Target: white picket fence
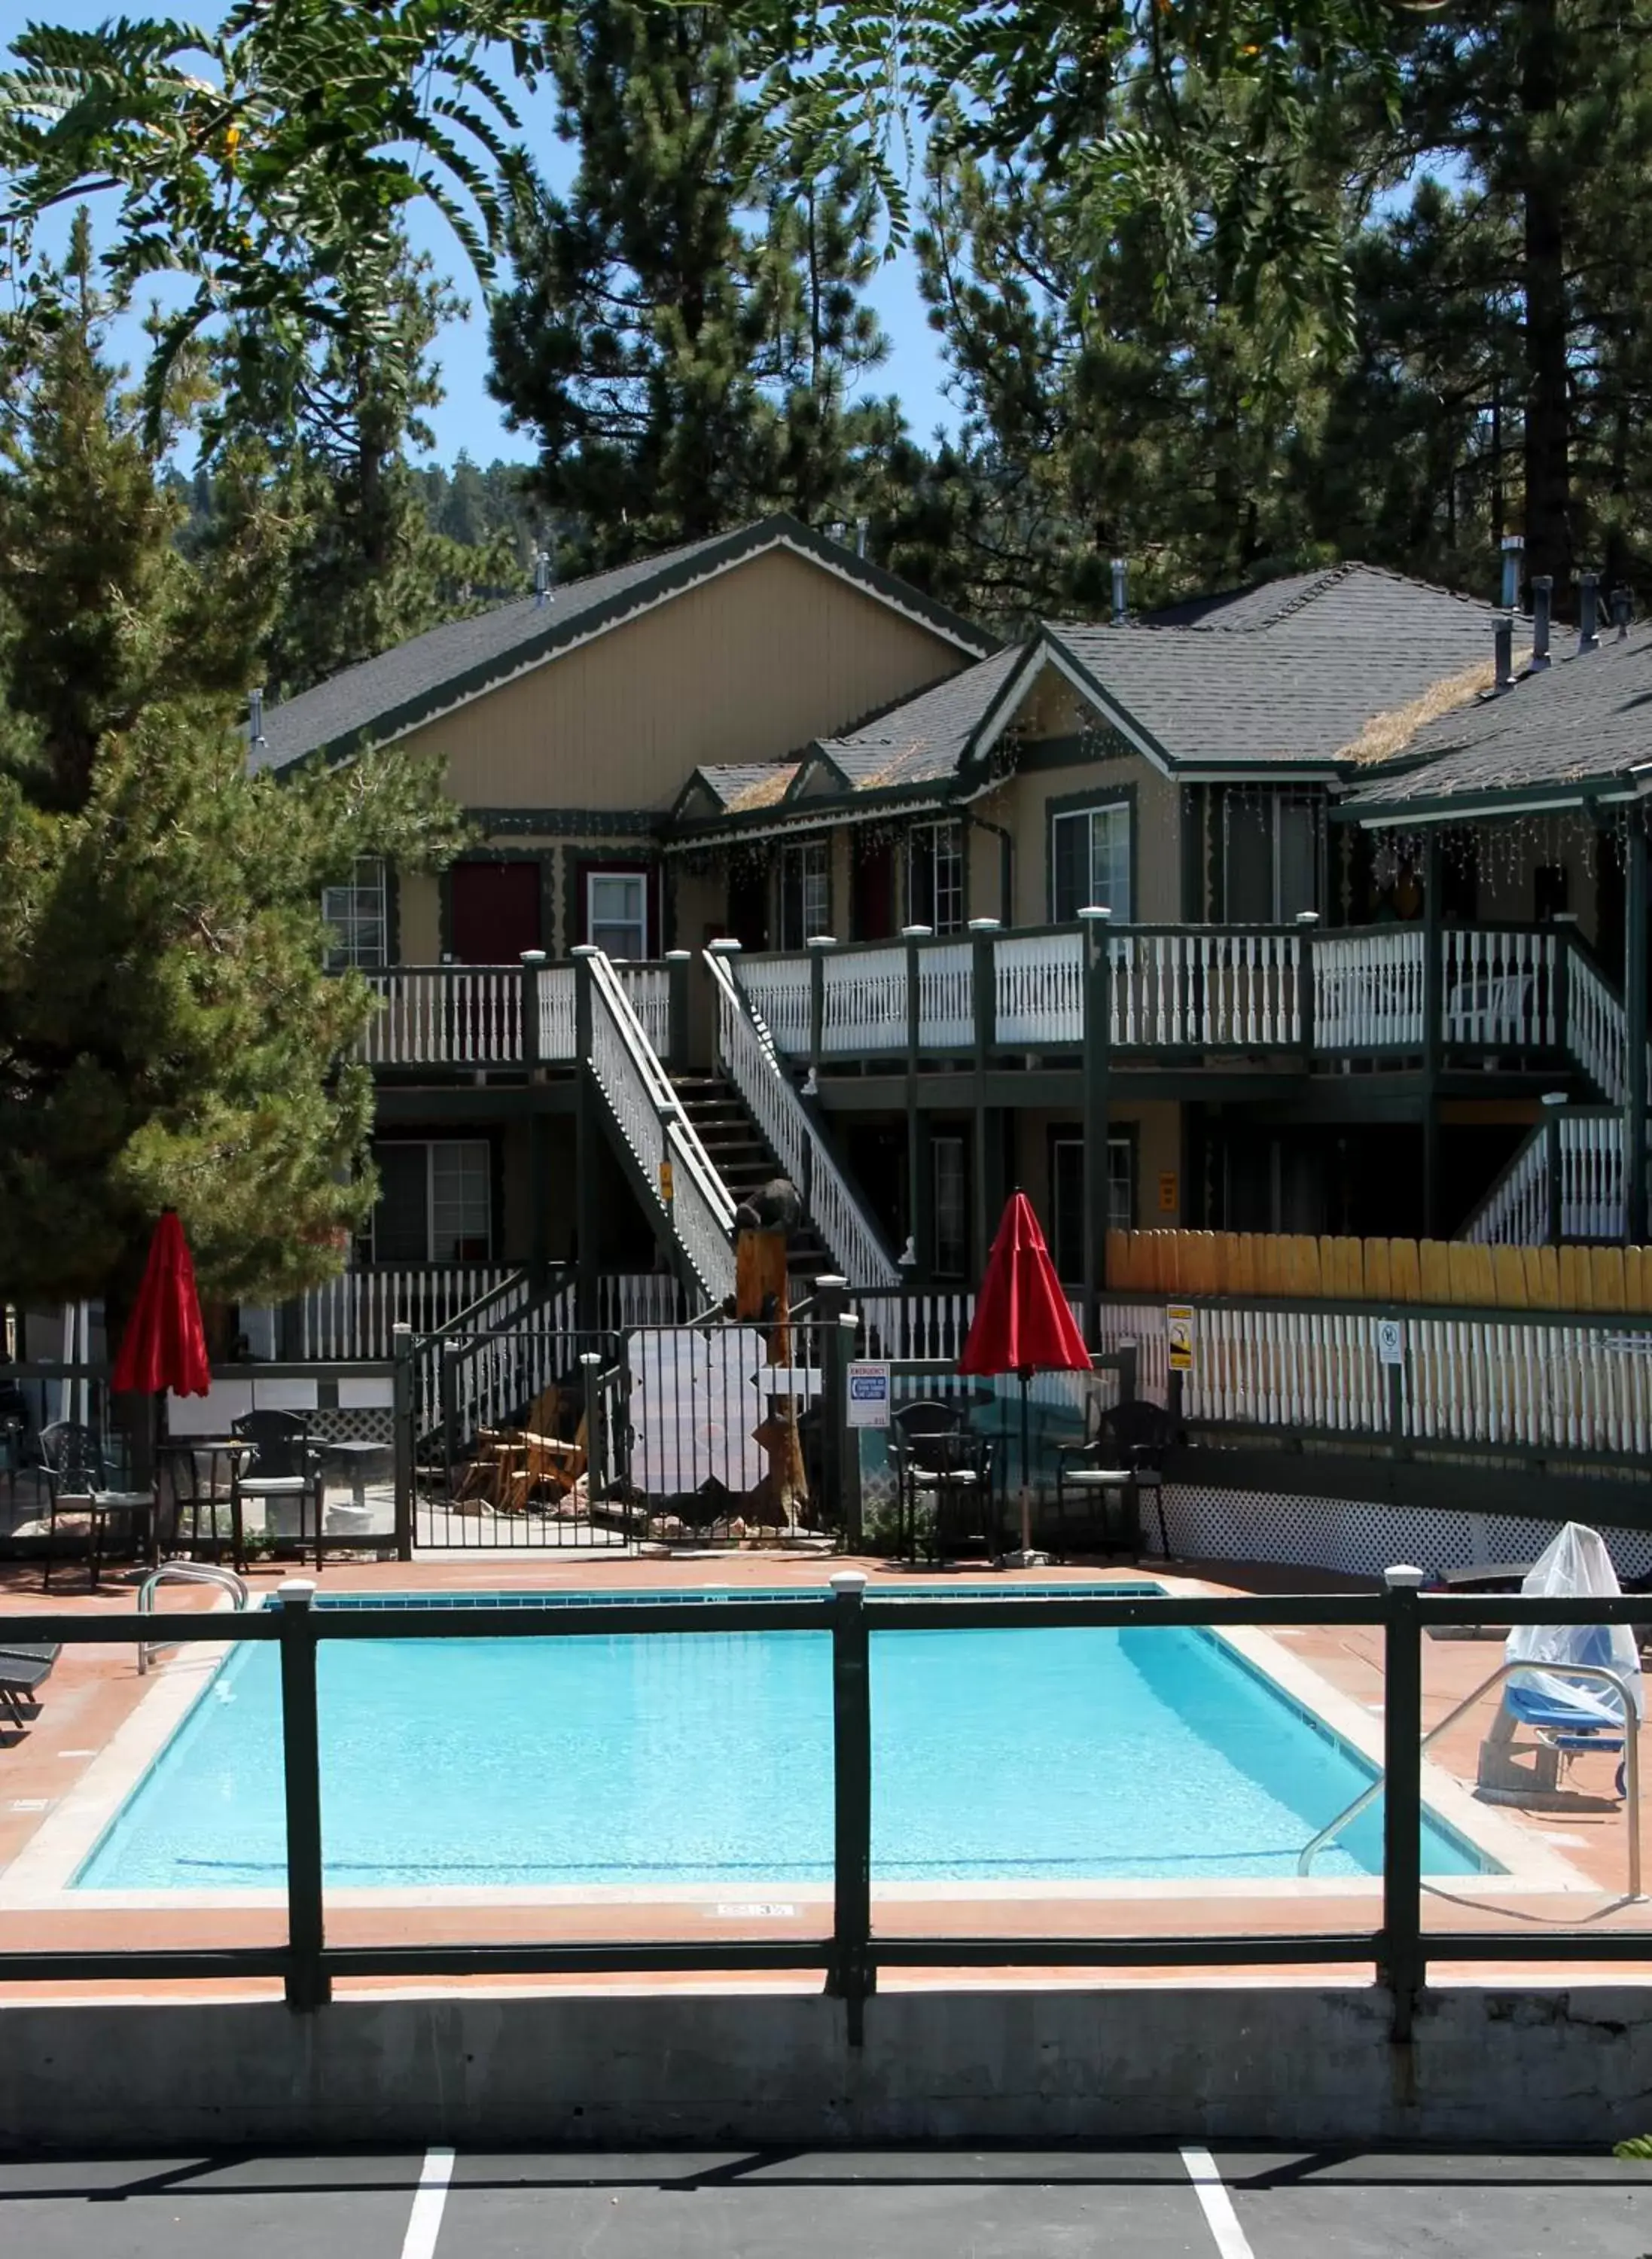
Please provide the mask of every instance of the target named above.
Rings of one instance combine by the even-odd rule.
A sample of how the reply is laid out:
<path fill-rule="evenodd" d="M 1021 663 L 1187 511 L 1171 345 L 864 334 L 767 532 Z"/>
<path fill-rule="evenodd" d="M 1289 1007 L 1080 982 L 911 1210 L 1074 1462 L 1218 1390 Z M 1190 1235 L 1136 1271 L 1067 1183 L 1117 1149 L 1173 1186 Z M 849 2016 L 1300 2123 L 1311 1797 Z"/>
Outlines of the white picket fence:
<path fill-rule="evenodd" d="M 1526 1449 L 1628 1457 L 1644 1455 L 1652 1443 L 1652 1329 L 1632 1321 L 1549 1322 L 1513 1314 L 1340 1310 L 1254 1303 L 1195 1305 L 1193 1363 L 1182 1378 L 1182 1410 L 1189 1426 L 1308 1432 L 1352 1438 L 1392 1435 L 1389 1369 L 1379 1359 L 1378 1329 L 1385 1319 L 1399 1318 L 1402 1331 L 1398 1434 L 1407 1443 Z M 1165 1402 L 1169 1379 L 1165 1308 L 1157 1303 L 1104 1302 L 1100 1328 L 1104 1346 L 1136 1341 L 1142 1394 Z"/>

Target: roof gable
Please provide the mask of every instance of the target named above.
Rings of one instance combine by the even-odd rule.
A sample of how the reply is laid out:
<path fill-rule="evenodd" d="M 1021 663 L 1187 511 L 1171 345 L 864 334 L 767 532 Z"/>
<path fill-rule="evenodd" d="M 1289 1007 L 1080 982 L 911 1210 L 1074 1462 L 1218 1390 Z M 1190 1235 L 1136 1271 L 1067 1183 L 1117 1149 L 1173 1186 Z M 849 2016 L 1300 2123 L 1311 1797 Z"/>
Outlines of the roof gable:
<path fill-rule="evenodd" d="M 388 742 L 715 577 L 773 549 L 786 549 L 911 619 L 959 652 L 981 654 L 995 648 L 997 640 L 893 575 L 783 514 L 552 590 L 547 599 L 527 598 L 434 629 L 267 710 L 261 739 L 249 752 L 250 767 L 281 769 L 311 758 L 339 759 L 374 744 Z"/>

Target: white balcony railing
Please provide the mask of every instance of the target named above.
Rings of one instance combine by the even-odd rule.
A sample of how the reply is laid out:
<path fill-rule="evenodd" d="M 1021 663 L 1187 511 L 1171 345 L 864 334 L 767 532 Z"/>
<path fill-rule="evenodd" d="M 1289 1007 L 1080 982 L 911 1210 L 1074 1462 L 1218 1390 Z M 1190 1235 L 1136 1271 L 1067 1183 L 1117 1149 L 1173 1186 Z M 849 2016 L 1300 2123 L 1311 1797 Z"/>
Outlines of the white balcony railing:
<path fill-rule="evenodd" d="M 369 976 L 381 1005 L 364 1034 L 361 1057 L 378 1066 L 507 1067 L 523 1064 L 524 969 L 515 966 L 398 966 Z M 570 963 L 545 963 L 537 970 L 538 1058 L 547 1064 L 572 1064 L 577 1057 L 573 969 Z M 670 973 L 666 966 L 646 964 L 617 964 L 613 969 L 653 1050 L 664 1057 L 671 1046 Z"/>

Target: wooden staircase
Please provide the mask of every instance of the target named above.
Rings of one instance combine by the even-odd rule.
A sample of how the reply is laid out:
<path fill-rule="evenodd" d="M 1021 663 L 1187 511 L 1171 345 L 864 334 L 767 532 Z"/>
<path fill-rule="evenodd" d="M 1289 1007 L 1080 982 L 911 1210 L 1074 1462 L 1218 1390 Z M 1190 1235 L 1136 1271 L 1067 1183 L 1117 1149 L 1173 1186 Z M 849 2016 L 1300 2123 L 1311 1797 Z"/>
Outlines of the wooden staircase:
<path fill-rule="evenodd" d="M 737 1204 L 784 1172 L 733 1083 L 719 1074 L 673 1075 L 672 1085 L 707 1154 Z M 787 1272 L 795 1298 L 812 1290 L 815 1279 L 835 1269 L 829 1251 L 808 1216 L 788 1248 Z"/>

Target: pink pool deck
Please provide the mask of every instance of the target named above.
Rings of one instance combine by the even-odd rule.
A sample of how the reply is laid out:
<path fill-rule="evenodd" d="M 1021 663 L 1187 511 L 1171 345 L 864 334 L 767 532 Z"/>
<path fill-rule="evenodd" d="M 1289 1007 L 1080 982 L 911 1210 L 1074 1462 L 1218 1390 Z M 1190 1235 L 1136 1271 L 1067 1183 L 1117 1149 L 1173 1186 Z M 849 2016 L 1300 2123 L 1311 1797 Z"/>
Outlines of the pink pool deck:
<path fill-rule="evenodd" d="M 0 1748 L 0 1950 L 280 1943 L 285 1909 L 276 1899 L 156 1894 L 77 1903 L 51 1852 L 91 1782 L 107 1782 L 125 1746 L 141 1749 L 144 1721 L 175 1716 L 208 1663 L 189 1651 L 139 1678 L 132 1650 L 109 1646 L 66 1649 L 28 1734 Z M 1652 1904 L 1627 1898 L 1627 1817 L 1612 1797 L 1612 1761 L 1583 1757 L 1572 1769 L 1565 1808 L 1529 1812 L 1470 1801 L 1478 1745 L 1495 1710 L 1490 1695 L 1434 1747 L 1427 1795 L 1442 1814 L 1506 1856 L 1510 1876 L 1449 1878 L 1425 1888 L 1424 1915 L 1436 1979 L 1556 1978 L 1580 1972 L 1563 1949 L 1538 1963 L 1452 1962 L 1452 1933 L 1541 1934 L 1547 1929 L 1652 1930 Z M 1278 1935 L 1372 1931 L 1381 1917 L 1376 1881 L 1319 1878 L 1274 1882 L 907 1885 L 874 1891 L 874 1932 L 883 1936 Z M 326 1934 L 333 1944 L 824 1938 L 831 1927 L 829 1889 L 777 1882 L 771 1885 L 478 1892 L 329 1892 Z M 839 1568 L 860 1567 L 876 1587 L 910 1588 L 915 1574 L 878 1560 L 749 1553 L 644 1560 L 527 1551 L 328 1565 L 327 1592 L 581 1591 L 821 1588 Z M 1262 1668 L 1368 1750 L 1379 1747 L 1384 1687 L 1380 1632 L 1371 1628 L 1312 1627 L 1238 1635 Z M 1171 1590 L 1234 1595 L 1365 1590 L 1353 1580 L 1294 1570 L 1150 1561 L 1019 1572 L 950 1571 L 947 1582 L 1000 1593 L 1019 1585 L 1152 1580 Z M 880 1972 L 882 1987 L 1188 1982 L 1186 1968 L 1113 1972 L 1025 1966 Z M 485 1982 L 488 1988 L 619 1990 L 739 1985 L 818 1991 L 818 1972 L 778 1977 L 712 1970 L 682 1978 L 421 1979 L 420 1992 Z M 1492 1641 L 1428 1641 L 1424 1647 L 1424 1716 L 1430 1725 L 1492 1672 L 1499 1652 Z M 39 1592 L 37 1571 L 0 1569 L 0 1613 L 124 1616 L 135 1610 L 131 1587 Z M 269 1996 L 280 1985 L 248 1980 L 171 1985 L 24 1985 L 0 1987 L 0 2001 L 45 1997 Z M 1307 1963 L 1201 1973 L 1210 1982 L 1370 1982 L 1369 1967 Z M 218 1605 L 210 1589 L 178 1586 L 167 1593 L 168 1608 Z M 410 1989 L 400 1981 L 350 1979 L 338 1993 Z M 263 1567 L 250 1581 L 270 1593 L 294 1570 Z M 1652 1977 L 1650 1962 L 1607 1964 L 1620 1977 Z M 1652 1876 L 1652 1828 L 1642 1812 L 1643 1861 Z"/>

